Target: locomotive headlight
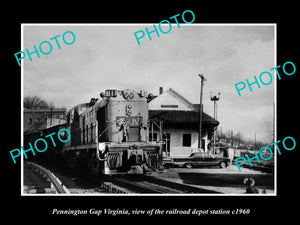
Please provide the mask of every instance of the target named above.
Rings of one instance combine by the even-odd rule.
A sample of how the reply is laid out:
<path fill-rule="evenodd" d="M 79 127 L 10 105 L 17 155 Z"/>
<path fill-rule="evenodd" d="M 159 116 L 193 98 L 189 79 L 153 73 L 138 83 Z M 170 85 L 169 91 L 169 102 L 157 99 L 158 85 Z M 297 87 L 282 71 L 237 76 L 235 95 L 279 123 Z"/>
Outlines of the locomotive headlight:
<path fill-rule="evenodd" d="M 132 105 L 127 105 L 126 108 L 126 113 L 129 117 L 132 113 Z"/>
<path fill-rule="evenodd" d="M 129 117 L 132 113 L 132 110 L 131 109 L 128 109 L 127 108 L 126 113 Z"/>
<path fill-rule="evenodd" d="M 106 147 L 105 143 L 99 143 L 98 147 L 101 152 L 103 153 L 104 152 Z"/>

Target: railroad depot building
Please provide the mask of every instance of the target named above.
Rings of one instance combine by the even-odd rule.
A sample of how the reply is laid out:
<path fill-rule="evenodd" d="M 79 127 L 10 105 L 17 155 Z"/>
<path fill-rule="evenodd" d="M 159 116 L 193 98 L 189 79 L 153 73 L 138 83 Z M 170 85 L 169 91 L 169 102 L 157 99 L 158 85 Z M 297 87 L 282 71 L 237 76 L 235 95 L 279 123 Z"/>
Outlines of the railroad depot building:
<path fill-rule="evenodd" d="M 60 124 L 62 124 L 66 122 L 65 113 L 66 113 L 66 109 L 57 109 L 59 108 L 53 109 L 48 108 L 42 109 L 30 109 L 24 108 L 23 114 L 24 116 L 23 125 L 24 123 L 24 133 L 28 133 L 35 132 Z"/>
<path fill-rule="evenodd" d="M 199 104 L 193 104 L 177 92 L 171 88 L 163 93 L 163 88 L 160 88 L 159 95 L 152 98 L 148 103 L 150 124 L 149 133 L 149 141 L 159 141 L 161 136 L 163 143 L 163 156 L 172 158 L 179 157 L 188 157 L 194 150 L 198 148 L 199 113 Z M 219 122 L 204 112 L 203 111 L 202 120 L 202 150 L 206 152 L 209 151 L 210 141 L 213 135 L 214 128 L 218 126 Z"/>

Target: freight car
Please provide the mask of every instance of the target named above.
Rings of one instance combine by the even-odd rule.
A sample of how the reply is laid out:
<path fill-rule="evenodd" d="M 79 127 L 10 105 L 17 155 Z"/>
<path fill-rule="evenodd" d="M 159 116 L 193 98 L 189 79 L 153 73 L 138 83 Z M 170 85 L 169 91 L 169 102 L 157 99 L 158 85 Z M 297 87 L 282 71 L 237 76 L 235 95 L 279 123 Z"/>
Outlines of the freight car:
<path fill-rule="evenodd" d="M 31 157 L 30 160 L 33 161 L 37 160 L 48 161 L 54 161 L 58 162 L 63 160 L 62 155 L 62 151 L 64 147 L 65 142 L 61 141 L 62 140 L 68 140 L 69 135 L 65 131 L 67 124 L 61 124 L 53 126 L 52 126 L 48 128 L 37 130 L 33 132 L 25 132 L 24 135 L 24 146 L 29 149 L 30 144 L 30 142 L 33 150 L 32 153 L 35 152 L 33 156 L 37 156 L 35 157 Z M 35 142 L 36 140 L 40 140 L 43 139 L 44 141 Z M 36 149 L 42 150 L 40 149 L 46 149 L 41 152 Z M 47 143 L 45 146 L 45 142 Z M 59 134 L 60 138 L 58 136 Z"/>
<path fill-rule="evenodd" d="M 138 173 L 144 173 L 158 170 L 162 165 L 161 148 L 159 143 L 149 142 L 149 123 L 148 114 L 147 95 L 145 91 L 136 91 L 135 90 L 108 90 L 100 94 L 102 101 L 93 98 L 89 103 L 80 104 L 70 109 L 67 114 L 67 124 L 64 125 L 71 132 L 71 140 L 64 144 L 62 151 L 63 158 L 70 167 L 89 167 L 94 173 L 101 174 Z"/>

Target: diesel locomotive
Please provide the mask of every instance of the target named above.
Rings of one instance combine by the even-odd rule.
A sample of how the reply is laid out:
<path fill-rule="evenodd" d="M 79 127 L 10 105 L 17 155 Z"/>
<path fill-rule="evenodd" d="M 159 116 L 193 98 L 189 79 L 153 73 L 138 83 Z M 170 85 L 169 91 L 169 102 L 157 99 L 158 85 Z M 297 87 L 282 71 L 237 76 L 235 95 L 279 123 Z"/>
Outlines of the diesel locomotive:
<path fill-rule="evenodd" d="M 88 103 L 80 104 L 70 109 L 67 113 L 67 123 L 59 126 L 69 129 L 71 136 L 71 140 L 65 143 L 59 153 L 56 149 L 56 154 L 61 154 L 64 161 L 71 167 L 89 167 L 94 173 L 101 174 L 110 174 L 129 173 L 140 174 L 159 170 L 162 164 L 161 149 L 161 144 L 154 142 L 149 142 L 149 123 L 147 99 L 147 94 L 144 90 L 137 91 L 126 89 L 128 90 L 107 90 L 99 95 L 103 100 L 93 99 Z"/>

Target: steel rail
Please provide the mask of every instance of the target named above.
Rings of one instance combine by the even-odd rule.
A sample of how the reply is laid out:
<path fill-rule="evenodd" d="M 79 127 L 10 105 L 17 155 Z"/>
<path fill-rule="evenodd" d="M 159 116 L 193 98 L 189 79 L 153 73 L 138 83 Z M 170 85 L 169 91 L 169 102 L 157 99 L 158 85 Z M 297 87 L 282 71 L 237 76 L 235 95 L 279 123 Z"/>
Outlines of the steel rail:
<path fill-rule="evenodd" d="M 26 163 L 31 167 L 35 169 L 45 177 L 51 182 L 56 190 L 57 193 L 64 194 L 69 194 L 70 192 L 56 176 L 49 170 L 35 163 L 29 162 Z"/>
<path fill-rule="evenodd" d="M 148 186 L 142 183 L 143 182 L 139 182 L 123 179 L 117 178 L 119 179 L 115 179 L 115 181 L 124 183 L 125 184 L 126 184 L 141 190 L 146 191 L 146 193 L 163 193 L 162 191 L 156 188 L 154 188 L 150 186 Z"/>
<path fill-rule="evenodd" d="M 137 181 L 129 177 L 125 177 L 119 178 L 115 177 L 110 179 L 110 182 L 107 182 L 105 187 L 108 191 L 116 193 L 124 193 L 128 194 L 133 193 L 138 193 L 143 194 L 141 193 L 158 194 L 176 194 L 199 193 L 221 193 L 219 192 L 213 191 L 184 184 L 179 183 L 153 177 L 149 176 L 145 176 L 143 177 L 138 177 Z"/>

